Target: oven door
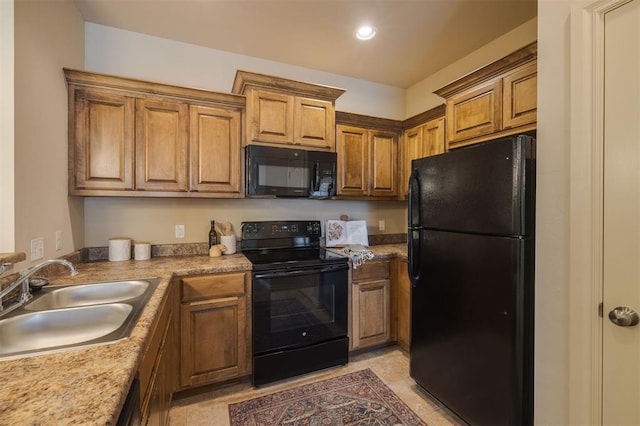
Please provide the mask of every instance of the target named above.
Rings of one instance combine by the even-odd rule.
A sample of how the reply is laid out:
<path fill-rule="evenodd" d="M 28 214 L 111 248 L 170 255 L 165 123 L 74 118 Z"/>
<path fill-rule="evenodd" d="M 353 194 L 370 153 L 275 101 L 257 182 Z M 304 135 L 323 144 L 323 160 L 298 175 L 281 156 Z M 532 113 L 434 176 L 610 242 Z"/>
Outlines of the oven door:
<path fill-rule="evenodd" d="M 348 313 L 348 265 L 342 264 L 295 269 L 254 272 L 253 277 L 253 353 L 258 354 L 290 348 L 301 347 L 347 335 Z"/>

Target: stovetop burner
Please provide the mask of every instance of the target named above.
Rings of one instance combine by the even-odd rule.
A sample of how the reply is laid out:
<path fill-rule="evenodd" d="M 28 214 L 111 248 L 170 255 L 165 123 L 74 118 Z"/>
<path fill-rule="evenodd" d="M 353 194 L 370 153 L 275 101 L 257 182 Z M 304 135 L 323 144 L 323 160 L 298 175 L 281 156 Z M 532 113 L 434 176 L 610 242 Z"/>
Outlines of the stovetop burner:
<path fill-rule="evenodd" d="M 348 261 L 347 257 L 323 248 L 310 248 L 303 247 L 299 248 L 267 249 L 243 251 L 243 253 L 253 265 L 254 270 L 287 268 L 293 266 L 297 267 L 318 265 L 323 264 L 346 263 Z"/>
<path fill-rule="evenodd" d="M 320 221 L 266 221 L 264 222 L 242 222 L 242 241 L 241 245 L 243 253 L 251 262 L 254 270 L 274 269 L 309 266 L 324 264 L 347 263 L 348 257 L 320 247 L 321 230 Z"/>

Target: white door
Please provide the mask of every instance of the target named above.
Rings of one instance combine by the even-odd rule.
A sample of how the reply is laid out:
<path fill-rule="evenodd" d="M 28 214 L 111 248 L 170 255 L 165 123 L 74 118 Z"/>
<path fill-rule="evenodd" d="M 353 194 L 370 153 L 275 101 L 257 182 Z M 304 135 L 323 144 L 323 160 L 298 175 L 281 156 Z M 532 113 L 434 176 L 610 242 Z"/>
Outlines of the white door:
<path fill-rule="evenodd" d="M 640 326 L 634 324 L 640 309 L 640 0 L 634 0 L 606 13 L 604 19 L 604 135 L 603 286 L 602 419 L 603 425 L 640 425 Z M 633 311 L 622 311 L 626 307 Z"/>

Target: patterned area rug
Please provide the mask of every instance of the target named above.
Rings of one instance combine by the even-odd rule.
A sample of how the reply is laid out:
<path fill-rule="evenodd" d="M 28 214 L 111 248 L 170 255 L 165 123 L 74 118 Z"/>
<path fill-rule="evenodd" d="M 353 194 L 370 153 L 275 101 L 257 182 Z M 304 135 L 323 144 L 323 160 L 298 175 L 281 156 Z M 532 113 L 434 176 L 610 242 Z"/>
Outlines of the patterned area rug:
<path fill-rule="evenodd" d="M 238 403 L 229 405 L 230 425 L 234 426 L 319 425 L 339 426 L 344 425 L 382 425 L 401 426 L 427 425 L 377 377 L 370 369 L 367 369 L 318 382 L 305 385 Z"/>

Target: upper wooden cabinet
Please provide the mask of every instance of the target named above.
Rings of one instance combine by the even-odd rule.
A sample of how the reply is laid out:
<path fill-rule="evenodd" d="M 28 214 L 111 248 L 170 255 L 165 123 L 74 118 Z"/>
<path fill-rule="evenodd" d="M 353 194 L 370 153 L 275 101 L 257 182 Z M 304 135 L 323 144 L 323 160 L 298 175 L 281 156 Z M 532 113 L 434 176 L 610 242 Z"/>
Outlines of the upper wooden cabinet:
<path fill-rule="evenodd" d="M 335 151 L 335 101 L 345 90 L 238 70 L 236 74 L 232 92 L 246 95 L 247 101 L 245 144 L 255 144 L 280 146 L 285 145 L 303 149 Z"/>
<path fill-rule="evenodd" d="M 134 186 L 134 137 L 135 99 L 124 94 L 96 88 L 70 88 L 69 123 L 69 170 L 70 194 L 78 188 L 89 190 L 132 190 Z"/>
<path fill-rule="evenodd" d="M 401 145 L 401 163 L 399 166 L 399 199 L 406 199 L 408 191 L 408 183 L 411 173 L 411 164 L 412 160 L 438 154 L 445 152 L 445 106 L 442 105 L 406 120 L 403 125 L 412 127 L 405 130 L 403 134 L 403 141 Z"/>
<path fill-rule="evenodd" d="M 336 127 L 337 147 L 336 146 L 338 163 L 337 168 L 338 180 L 337 195 L 344 197 L 374 197 L 388 199 L 394 199 L 397 195 L 398 145 L 398 136 L 401 122 L 340 112 L 336 115 L 339 123 Z"/>
<path fill-rule="evenodd" d="M 537 63 L 537 43 L 532 43 L 502 59 L 484 67 L 434 92 L 446 99 L 446 117 L 447 129 L 446 133 L 447 149 L 469 145 L 498 137 L 536 129 Z"/>
<path fill-rule="evenodd" d="M 182 102 L 168 101 L 153 99 L 136 99 L 136 106 L 136 189 L 151 191 L 187 191 L 187 177 L 188 105 Z"/>
<path fill-rule="evenodd" d="M 243 96 L 218 93 L 80 71 L 65 69 L 69 95 L 69 193 L 73 195 L 96 196 L 148 196 L 238 198 L 242 197 L 242 173 L 241 126 L 245 100 Z"/>

